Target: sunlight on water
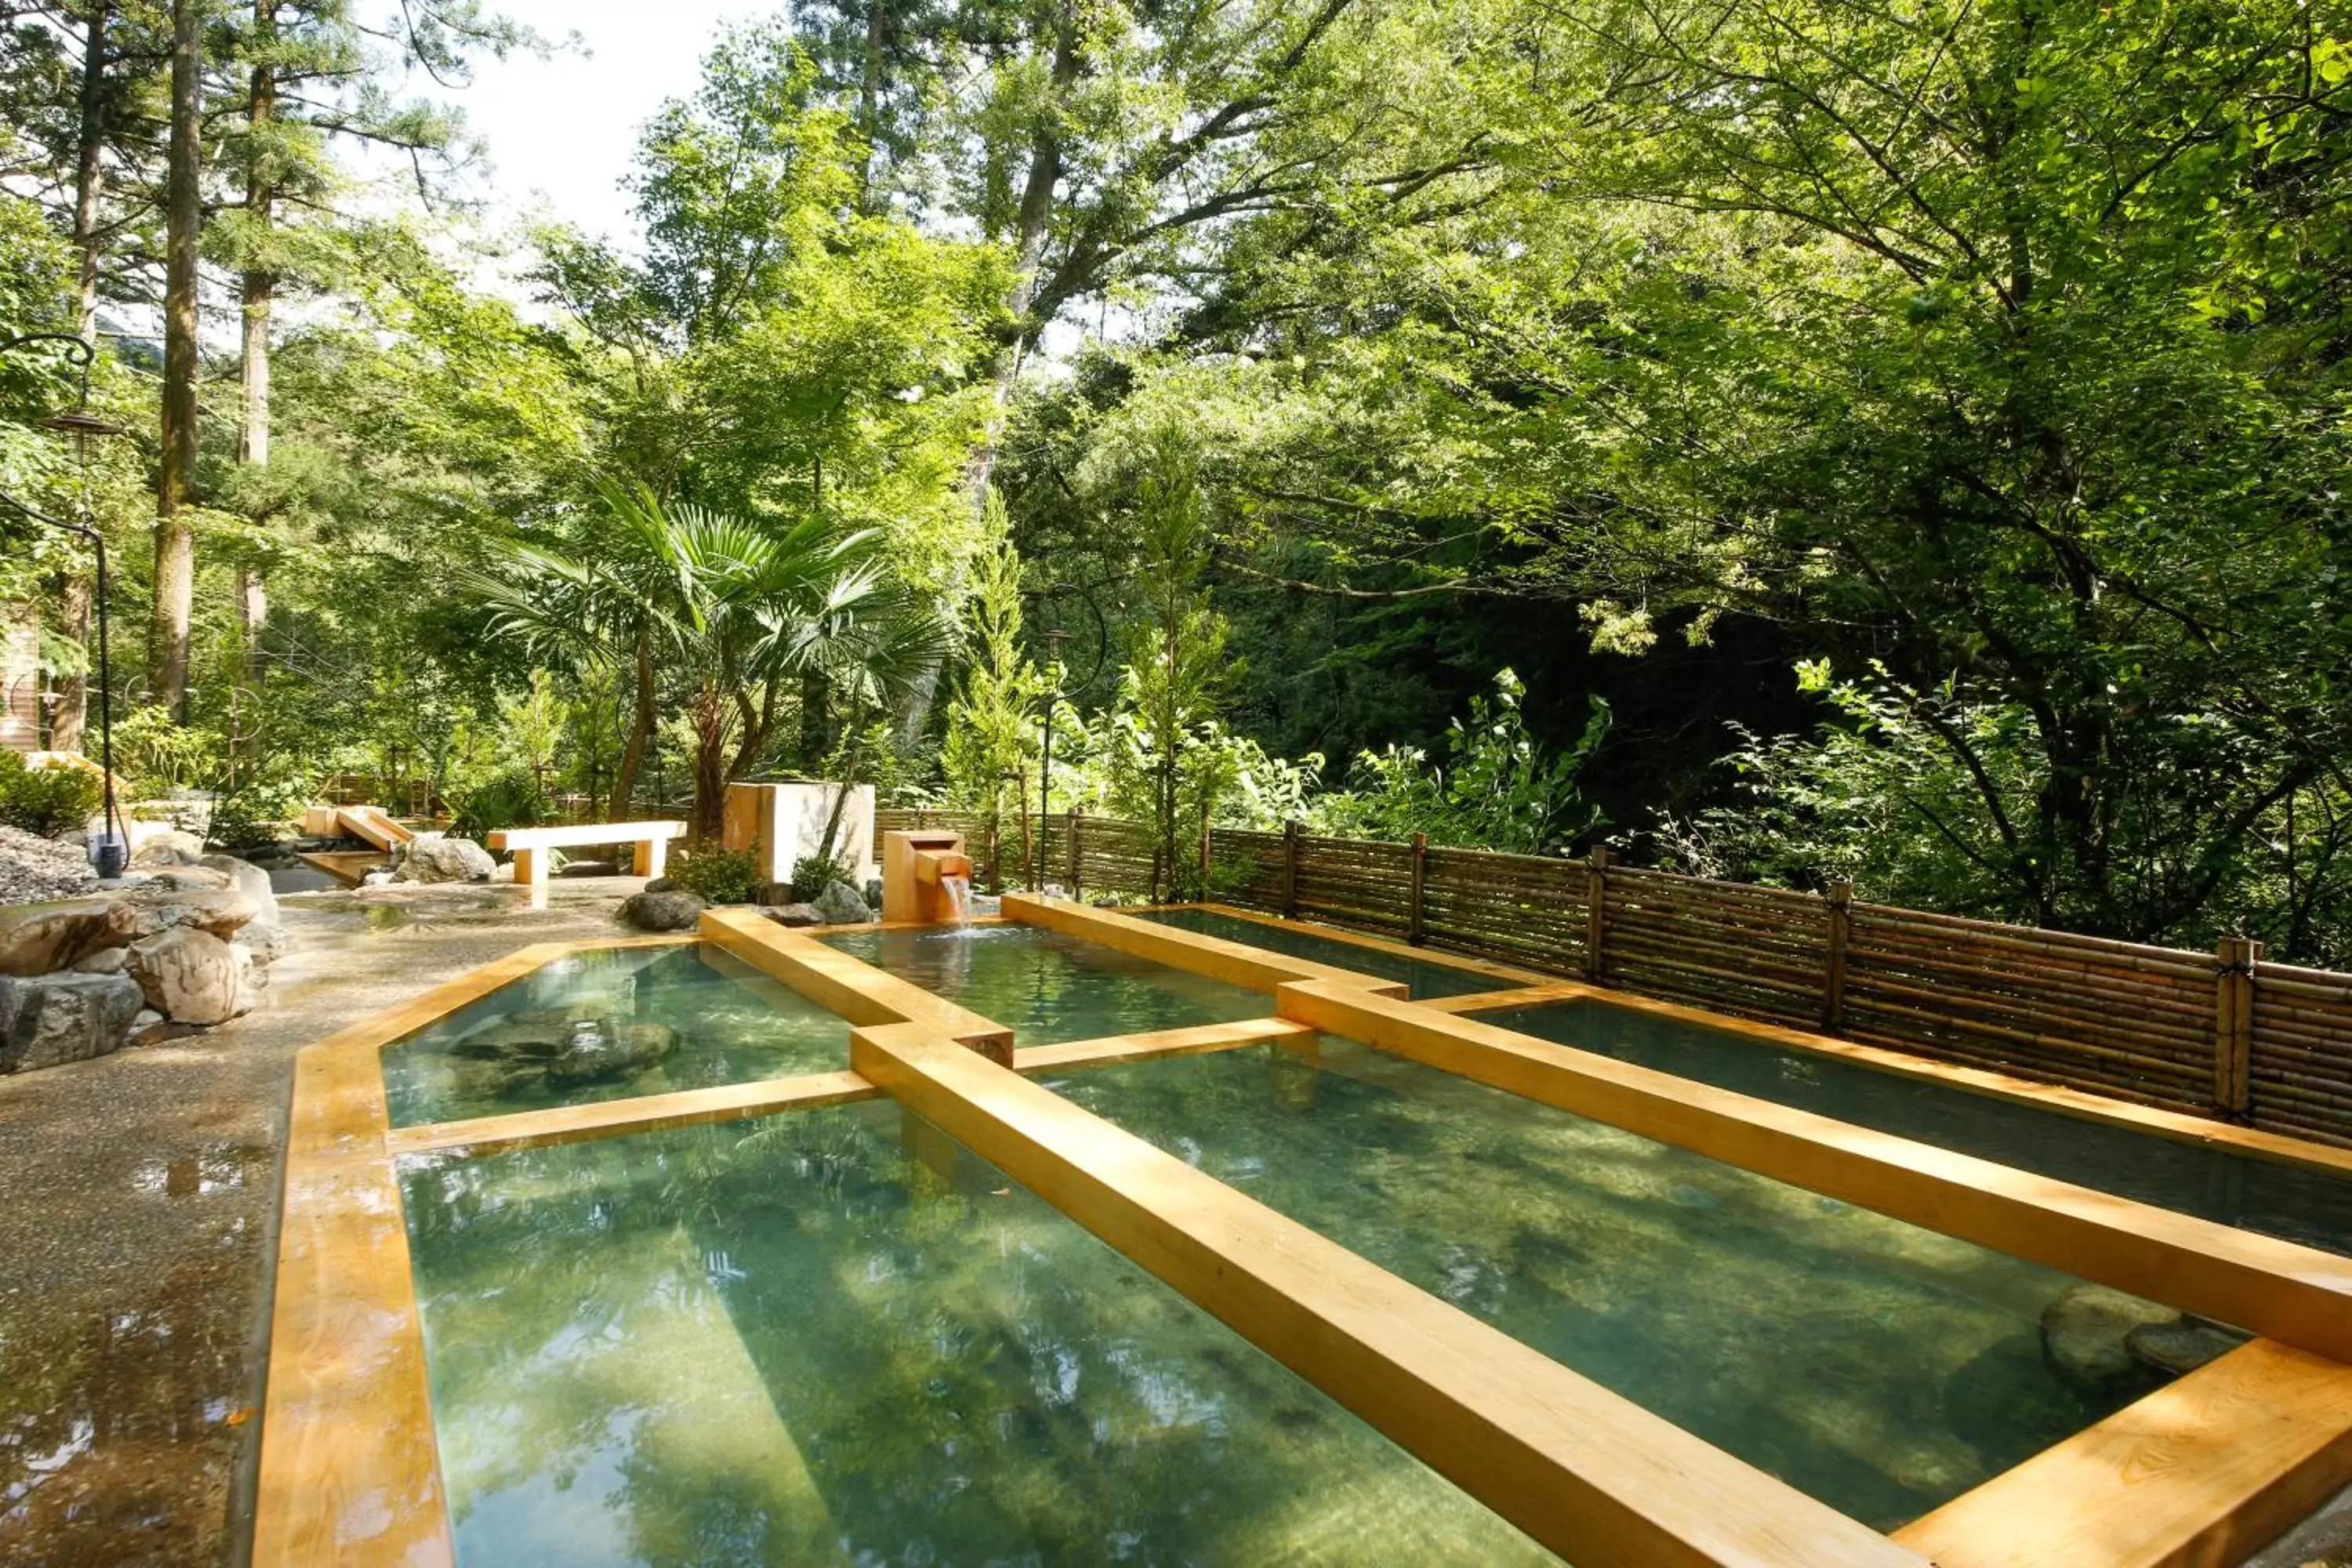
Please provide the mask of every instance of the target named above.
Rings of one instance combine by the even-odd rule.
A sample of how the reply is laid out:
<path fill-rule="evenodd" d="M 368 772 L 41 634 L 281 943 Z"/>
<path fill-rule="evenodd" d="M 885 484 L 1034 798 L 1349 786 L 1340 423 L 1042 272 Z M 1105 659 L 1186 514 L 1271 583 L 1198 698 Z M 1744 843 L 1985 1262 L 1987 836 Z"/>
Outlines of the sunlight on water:
<path fill-rule="evenodd" d="M 1038 928 L 1011 924 L 956 930 L 862 931 L 824 938 L 841 951 L 1011 1027 L 1022 1043 L 1034 1045 L 1263 1016 L 1274 1011 L 1273 997 Z"/>
<path fill-rule="evenodd" d="M 2068 1277 L 1356 1045 L 1330 1039 L 1321 1057 L 1270 1047 L 1069 1072 L 1047 1086 L 1669 1419 L 1852 1515 L 1884 1529 L 1906 1521 L 2121 1407 L 2164 1380 L 2122 1347 L 2127 1321 L 2100 1323 L 2045 1347 L 2044 1314 L 2131 1313 L 2136 1303 Z"/>
<path fill-rule="evenodd" d="M 1208 910 L 1174 909 L 1139 911 L 1139 918 L 1186 931 L 1255 946 L 1271 952 L 1408 984 L 1412 998 L 1422 999 L 1518 988 L 1524 983 L 1488 975 L 1442 962 L 1434 956 L 1425 959 L 1370 948 L 1311 931 L 1267 925 Z"/>
<path fill-rule="evenodd" d="M 981 1564 L 1533 1565 L 1554 1558 L 1245 1342 L 935 1130 L 875 1104 L 460 1161 L 411 1162 L 403 1173 L 436 1430 L 460 1561 L 473 1568 L 594 1568 L 605 1564 Z"/>
<path fill-rule="evenodd" d="M 1784 1050 L 1733 1032 L 1599 1002 L 1574 1002 L 1478 1015 L 1482 1021 L 1898 1135 L 2337 1253 L 2352 1254 L 2352 1179 L 2133 1131 L 1801 1051 Z"/>

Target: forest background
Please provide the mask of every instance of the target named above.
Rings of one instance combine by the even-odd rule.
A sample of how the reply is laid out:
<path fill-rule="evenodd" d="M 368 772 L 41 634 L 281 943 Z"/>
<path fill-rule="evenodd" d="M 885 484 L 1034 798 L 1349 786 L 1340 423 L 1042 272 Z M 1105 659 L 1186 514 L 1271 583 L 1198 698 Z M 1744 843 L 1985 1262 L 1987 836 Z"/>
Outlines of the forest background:
<path fill-rule="evenodd" d="M 217 796 L 217 833 L 261 832 L 338 773 L 432 790 L 468 826 L 683 807 L 707 827 L 727 778 L 802 772 L 1007 816 L 1036 795 L 1042 721 L 1052 696 L 1053 804 L 1151 821 L 1172 846 L 1212 821 L 1565 854 L 1605 842 L 1648 863 L 2095 932 L 2198 945 L 2241 929 L 2297 963 L 2352 963 L 2352 590 L 2345 490 L 2352 288 L 2352 9 L 2336 0 L 832 0 L 749 21 L 713 37 L 699 89 L 644 124 L 624 182 L 640 229 L 620 240 L 455 199 L 474 145 L 449 100 L 480 60 L 564 47 L 467 0 L 79 0 L 8 7 L 0 38 L 0 330 L 94 335 L 89 406 L 127 434 L 77 446 L 40 424 L 82 395 L 53 341 L 0 358 L 0 487 L 111 542 L 117 763 L 140 791 Z M 90 751 L 92 559 L 73 533 L 1 519 L 0 598 L 41 626 L 47 744 Z"/>

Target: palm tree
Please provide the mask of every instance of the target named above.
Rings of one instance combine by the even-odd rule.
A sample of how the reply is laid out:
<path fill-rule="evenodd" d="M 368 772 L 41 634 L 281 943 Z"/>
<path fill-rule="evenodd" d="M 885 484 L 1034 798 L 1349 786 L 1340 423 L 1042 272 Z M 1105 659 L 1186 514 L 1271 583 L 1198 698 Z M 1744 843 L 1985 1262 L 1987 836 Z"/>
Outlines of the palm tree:
<path fill-rule="evenodd" d="M 947 641 L 940 618 L 890 575 L 872 531 L 844 531 L 814 518 L 774 526 L 691 505 L 666 507 L 649 489 L 597 479 L 605 514 L 581 532 L 582 552 L 569 554 L 520 544 L 506 548 L 496 571 L 470 574 L 463 585 L 492 610 L 491 632 L 519 641 L 537 657 L 562 656 L 658 665 L 683 679 L 695 744 L 692 834 L 698 841 L 713 841 L 720 831 L 725 784 L 754 764 L 774 731 L 778 697 L 789 681 L 812 674 L 860 705 L 883 706 L 893 700 Z"/>

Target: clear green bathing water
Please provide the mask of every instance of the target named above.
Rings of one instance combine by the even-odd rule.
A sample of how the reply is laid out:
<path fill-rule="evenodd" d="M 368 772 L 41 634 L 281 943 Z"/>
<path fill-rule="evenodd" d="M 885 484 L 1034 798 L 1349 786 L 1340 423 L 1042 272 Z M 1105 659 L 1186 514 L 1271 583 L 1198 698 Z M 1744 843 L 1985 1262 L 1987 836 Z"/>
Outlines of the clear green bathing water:
<path fill-rule="evenodd" d="M 1013 1029 L 1019 1044 L 1040 1045 L 1265 1016 L 1275 1010 L 1272 996 L 1038 928 L 1007 924 L 825 934 L 824 941 L 845 952 Z"/>
<path fill-rule="evenodd" d="M 1314 962 L 1407 984 L 1413 1000 L 1516 989 L 1523 983 L 1482 973 L 1436 960 L 1410 957 L 1311 932 L 1270 926 L 1211 910 L 1187 909 L 1140 911 L 1138 918 Z"/>
<path fill-rule="evenodd" d="M 1598 1002 L 1578 1002 L 1478 1013 L 1481 1021 L 1891 1133 L 2313 1247 L 2352 1255 L 2352 1179 L 2134 1131 L 1802 1051 L 1782 1049 L 1743 1035 Z"/>
<path fill-rule="evenodd" d="M 918 1123 L 930 1163 L 909 1161 L 899 1111 L 881 1103 L 457 1161 L 411 1162 L 402 1173 L 436 1426 L 460 1563 L 473 1568 L 707 1565 L 1292 1564 L 1540 1564 L 1556 1560 L 1320 1394 L 1021 1187 Z"/>
<path fill-rule="evenodd" d="M 2071 1333 L 2047 1352 L 2042 1319 L 2058 1302 L 2131 1306 L 2076 1279 L 1356 1045 L 1326 1040 L 1321 1063 L 1269 1047 L 1087 1069 L 1047 1079 L 1048 1087 L 1816 1498 L 1883 1530 L 1904 1523 L 2153 1390 L 2162 1379 L 2122 1350 L 2121 1333 Z"/>
<path fill-rule="evenodd" d="M 392 1121 L 399 1127 L 846 1068 L 849 1028 L 845 1022 L 712 946 L 688 946 L 593 951 L 564 957 L 446 1016 L 381 1054 Z"/>

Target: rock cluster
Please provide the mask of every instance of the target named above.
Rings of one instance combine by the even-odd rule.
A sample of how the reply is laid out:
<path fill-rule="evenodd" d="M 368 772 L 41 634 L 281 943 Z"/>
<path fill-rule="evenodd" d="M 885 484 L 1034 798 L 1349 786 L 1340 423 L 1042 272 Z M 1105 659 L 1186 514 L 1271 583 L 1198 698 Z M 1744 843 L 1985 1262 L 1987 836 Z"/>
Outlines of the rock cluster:
<path fill-rule="evenodd" d="M 104 1055 L 167 1025 L 212 1026 L 249 1011 L 266 983 L 268 964 L 285 950 L 286 938 L 267 872 L 232 857 L 205 854 L 190 835 L 156 834 L 141 844 L 132 876 L 75 898 L 0 908 L 0 1074 Z"/>
<path fill-rule="evenodd" d="M 47 837 L 0 823 L 0 905 L 62 899 L 86 892 L 96 879 L 86 850 L 80 844 Z"/>

